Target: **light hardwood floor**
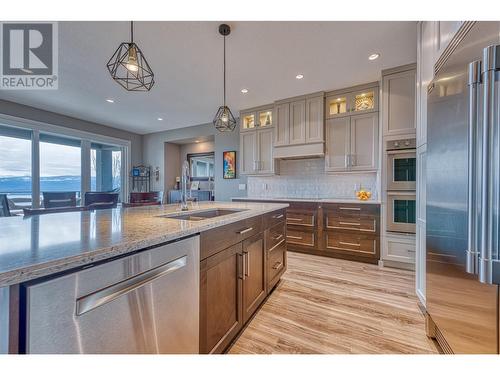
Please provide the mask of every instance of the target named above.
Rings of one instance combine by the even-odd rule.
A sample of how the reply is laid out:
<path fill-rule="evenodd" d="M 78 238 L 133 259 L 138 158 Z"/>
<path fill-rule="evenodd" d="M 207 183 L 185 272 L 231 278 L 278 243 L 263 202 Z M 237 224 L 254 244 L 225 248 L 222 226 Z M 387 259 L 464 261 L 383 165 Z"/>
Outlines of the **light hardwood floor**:
<path fill-rule="evenodd" d="M 366 353 L 394 354 L 399 353 L 438 353 L 434 342 L 426 337 L 424 317 L 417 305 L 417 299 L 414 293 L 414 272 L 388 268 L 381 269 L 374 265 L 296 253 L 288 252 L 288 269 L 279 285 L 229 351 L 229 353 L 251 354 L 290 353 Z"/>

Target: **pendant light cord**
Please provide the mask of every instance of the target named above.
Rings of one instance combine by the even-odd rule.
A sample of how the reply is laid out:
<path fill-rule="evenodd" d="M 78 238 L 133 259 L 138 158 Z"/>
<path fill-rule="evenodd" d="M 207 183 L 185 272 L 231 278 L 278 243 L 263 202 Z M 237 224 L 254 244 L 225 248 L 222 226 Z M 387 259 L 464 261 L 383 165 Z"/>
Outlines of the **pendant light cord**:
<path fill-rule="evenodd" d="M 134 41 L 133 26 L 133 21 L 130 22 L 131 34 L 131 43 L 135 42 Z"/>
<path fill-rule="evenodd" d="M 226 105 L 226 37 L 224 34 L 224 41 L 223 46 L 224 44 L 223 52 L 224 59 L 223 57 L 223 77 L 224 75 L 223 82 L 223 102 L 224 108 Z"/>

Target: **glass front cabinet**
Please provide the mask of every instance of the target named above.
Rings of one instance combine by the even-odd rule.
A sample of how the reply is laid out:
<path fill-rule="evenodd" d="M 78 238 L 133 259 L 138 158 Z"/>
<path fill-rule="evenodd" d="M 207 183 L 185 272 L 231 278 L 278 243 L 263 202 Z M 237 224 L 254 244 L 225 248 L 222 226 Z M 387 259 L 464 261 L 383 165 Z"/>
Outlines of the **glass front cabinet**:
<path fill-rule="evenodd" d="M 354 91 L 349 91 L 343 90 L 337 93 L 333 92 L 327 95 L 325 108 L 326 112 L 326 118 L 332 118 L 371 112 L 378 111 L 378 86 L 374 86 Z"/>
<path fill-rule="evenodd" d="M 240 115 L 240 131 L 254 130 L 260 128 L 268 128 L 273 126 L 273 107 L 272 106 L 268 107 L 260 107 L 257 109 L 242 111 Z"/>

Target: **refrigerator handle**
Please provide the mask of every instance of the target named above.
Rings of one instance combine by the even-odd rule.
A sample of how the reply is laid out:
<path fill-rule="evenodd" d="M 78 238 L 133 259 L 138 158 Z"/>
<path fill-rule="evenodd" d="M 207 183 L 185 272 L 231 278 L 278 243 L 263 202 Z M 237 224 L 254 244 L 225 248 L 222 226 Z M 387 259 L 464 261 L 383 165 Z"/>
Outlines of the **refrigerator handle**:
<path fill-rule="evenodd" d="M 482 147 L 481 203 L 480 253 L 479 258 L 479 281 L 483 283 L 492 284 L 493 280 L 493 259 L 496 252 L 498 250 L 496 240 L 498 227 L 496 210 L 498 209 L 498 190 L 499 184 L 497 171 L 499 155 L 497 155 L 498 143 L 497 137 L 499 132 L 496 113 L 495 112 L 497 99 L 496 94 L 495 79 L 496 73 L 500 68 L 500 45 L 492 45 L 483 50 L 482 72 L 483 94 L 482 137 L 484 141 Z"/>
<path fill-rule="evenodd" d="M 468 232 L 468 241 L 466 253 L 466 272 L 472 274 L 478 274 L 479 245 L 478 240 L 479 239 L 478 232 L 480 226 L 479 207 L 480 201 L 476 182 L 481 166 L 480 162 L 481 158 L 479 145 L 481 140 L 478 123 L 479 115 L 479 92 L 481 81 L 481 61 L 477 60 L 470 63 L 468 67 L 468 168 L 468 184 L 467 188 L 468 192 L 468 224 L 467 228 Z"/>

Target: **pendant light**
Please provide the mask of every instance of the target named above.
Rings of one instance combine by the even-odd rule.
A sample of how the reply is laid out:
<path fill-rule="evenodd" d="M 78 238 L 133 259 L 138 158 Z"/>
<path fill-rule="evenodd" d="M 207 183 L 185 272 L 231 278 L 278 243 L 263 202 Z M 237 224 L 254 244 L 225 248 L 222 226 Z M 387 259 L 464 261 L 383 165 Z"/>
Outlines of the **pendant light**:
<path fill-rule="evenodd" d="M 131 37 L 130 42 L 125 42 L 121 43 L 108 62 L 107 67 L 113 79 L 128 91 L 150 91 L 154 84 L 154 74 L 142 52 L 136 43 L 134 43 L 134 28 L 133 21 L 130 21 L 130 29 Z"/>
<path fill-rule="evenodd" d="M 218 131 L 223 132 L 230 132 L 234 130 L 236 126 L 236 121 L 230 109 L 226 105 L 226 69 L 225 65 L 226 59 L 226 36 L 230 34 L 230 26 L 226 24 L 221 24 L 219 27 L 219 33 L 223 36 L 224 40 L 224 49 L 223 72 L 223 105 L 219 107 L 213 121 L 213 124 Z"/>

